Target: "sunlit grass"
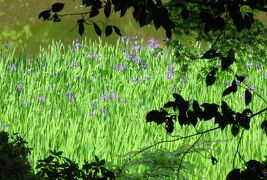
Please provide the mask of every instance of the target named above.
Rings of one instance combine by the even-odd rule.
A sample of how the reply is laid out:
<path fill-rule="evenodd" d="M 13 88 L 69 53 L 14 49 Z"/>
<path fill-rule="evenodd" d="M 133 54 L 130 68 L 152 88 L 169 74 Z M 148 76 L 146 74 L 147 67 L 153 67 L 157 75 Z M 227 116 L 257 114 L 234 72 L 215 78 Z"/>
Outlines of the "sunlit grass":
<path fill-rule="evenodd" d="M 207 88 L 205 84 L 205 75 L 201 73 L 201 67 L 209 67 L 209 62 L 199 61 L 193 64 L 186 75 L 181 76 L 180 67 L 176 62 L 172 52 L 152 55 L 156 44 L 150 43 L 152 47 L 146 47 L 145 43 L 138 48 L 133 46 L 139 43 L 132 40 L 132 47 L 122 40 L 118 40 L 116 46 L 110 46 L 99 41 L 97 42 L 86 41 L 81 43 L 75 41 L 75 46 L 64 47 L 61 43 L 53 42 L 47 51 L 41 49 L 38 57 L 30 59 L 15 59 L 5 51 L 1 51 L 0 58 L 0 89 L 0 103 L 1 109 L 0 124 L 8 124 L 3 128 L 10 133 L 17 132 L 28 142 L 28 146 L 34 149 L 30 158 L 31 164 L 36 164 L 37 160 L 47 157 L 50 149 L 57 149 L 63 151 L 65 156 L 81 164 L 86 160 L 91 160 L 96 153 L 100 158 L 121 165 L 124 161 L 123 155 L 130 152 L 163 140 L 172 139 L 165 132 L 164 128 L 151 123 L 147 124 L 145 118 L 149 111 L 163 107 L 164 103 L 173 99 L 171 94 L 175 92 L 180 94 L 186 99 L 194 99 L 201 103 L 205 102 L 221 104 L 221 95 L 226 86 L 227 82 L 234 80 L 225 73 L 219 77 L 214 86 Z M 211 143 L 206 147 L 210 150 L 201 154 L 207 157 L 214 156 L 219 160 L 218 165 L 212 166 L 210 160 L 196 153 L 187 155 L 185 160 L 189 160 L 196 166 L 194 179 L 224 179 L 226 174 L 232 169 L 232 161 L 237 144 L 238 138 L 233 138 L 228 127 L 222 133 L 219 129 L 204 136 L 204 140 L 224 140 L 219 143 Z M 263 118 L 256 116 L 253 120 L 250 131 L 245 131 L 241 147 L 241 152 L 246 160 L 253 159 L 262 160 L 267 151 L 267 143 L 263 134 L 259 127 L 261 121 L 267 117 L 264 113 Z M 241 68 L 241 64 L 232 64 L 232 70 L 243 69 L 242 74 L 248 76 L 247 84 L 255 87 L 255 91 L 266 99 L 267 86 L 266 65 L 255 62 L 250 66 Z M 246 107 L 242 96 L 243 90 L 223 98 L 234 111 L 241 111 Z M 155 148 L 165 148 L 171 151 L 176 149 L 183 144 L 191 144 L 197 139 L 193 138 L 178 142 L 159 145 Z M 254 95 L 251 103 L 248 107 L 256 112 L 266 107 L 266 102 Z M 181 127 L 177 124 L 173 135 L 187 135 L 195 133 L 194 127 Z M 213 122 L 209 123 L 203 122 L 196 127 L 199 131 L 214 127 Z M 248 57 L 245 53 L 241 58 Z M 235 163 L 240 167 L 241 163 Z M 218 66 L 216 61 L 213 65 Z"/>

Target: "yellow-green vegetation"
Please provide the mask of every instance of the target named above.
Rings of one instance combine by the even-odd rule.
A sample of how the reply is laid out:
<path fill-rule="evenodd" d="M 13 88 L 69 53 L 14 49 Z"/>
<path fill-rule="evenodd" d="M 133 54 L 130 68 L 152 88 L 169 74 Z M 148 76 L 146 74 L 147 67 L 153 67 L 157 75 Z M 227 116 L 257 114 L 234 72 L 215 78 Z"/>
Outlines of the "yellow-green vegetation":
<path fill-rule="evenodd" d="M 4 130 L 11 134 L 17 132 L 28 142 L 28 146 L 34 149 L 30 158 L 31 164 L 35 165 L 37 160 L 47 157 L 50 149 L 56 149 L 64 152 L 64 156 L 82 165 L 85 160 L 92 160 L 94 154 L 107 161 L 120 165 L 124 162 L 124 155 L 131 151 L 138 150 L 159 141 L 172 139 L 166 132 L 164 128 L 151 123 L 146 123 L 146 115 L 149 111 L 163 107 L 164 103 L 173 99 L 172 92 L 180 94 L 186 99 L 194 99 L 201 103 L 206 102 L 220 104 L 222 93 L 226 86 L 228 81 L 232 81 L 232 76 L 224 72 L 218 77 L 214 86 L 206 88 L 205 75 L 201 70 L 208 68 L 211 63 L 207 61 L 197 61 L 190 66 L 187 75 L 181 75 L 180 66 L 172 51 L 159 53 L 155 53 L 156 42 L 152 39 L 149 47 L 144 43 L 137 46 L 141 41 L 131 40 L 132 45 L 127 44 L 125 40 L 119 39 L 114 47 L 100 42 L 84 41 L 80 44 L 76 40 L 74 48 L 70 46 L 65 47 L 59 42 L 54 42 L 49 46 L 47 51 L 40 49 L 39 55 L 26 60 L 23 55 L 19 58 L 13 58 L 13 53 L 1 49 L 0 60 L 0 104 L 1 108 L 0 117 L 0 130 Z M 226 174 L 232 169 L 232 162 L 239 138 L 232 136 L 228 126 L 223 132 L 219 130 L 203 135 L 203 140 L 212 142 L 202 145 L 209 150 L 199 153 L 190 153 L 184 158 L 196 166 L 194 178 L 190 175 L 188 179 L 225 179 Z M 266 114 L 262 116 L 256 116 L 252 121 L 250 130 L 244 132 L 240 150 L 245 160 L 252 159 L 263 161 L 267 151 L 267 145 L 266 138 L 259 126 Z M 267 90 L 267 71 L 266 64 L 261 64 L 253 61 L 253 56 L 245 52 L 235 58 L 252 58 L 251 65 L 247 65 L 235 63 L 231 66 L 233 70 L 242 69 L 241 75 L 247 75 L 246 84 L 265 99 Z M 243 111 L 245 104 L 242 95 L 244 89 L 232 95 L 223 98 L 234 111 Z M 176 150 L 180 145 L 191 144 L 195 141 L 197 137 L 171 143 L 161 144 L 152 149 L 166 149 L 170 151 Z M 253 93 L 253 98 L 248 108 L 256 112 L 266 107 L 266 103 L 258 96 Z M 176 122 L 174 134 L 183 136 L 196 133 L 194 127 L 190 126 L 181 128 Z M 215 127 L 213 122 L 201 122 L 196 127 L 200 132 Z M 218 164 L 214 167 L 206 157 L 215 156 L 218 160 Z M 195 53 L 199 53 L 196 45 L 192 44 L 195 48 Z M 213 61 L 213 65 L 219 66 L 217 61 Z M 235 165 L 242 167 L 239 160 Z"/>

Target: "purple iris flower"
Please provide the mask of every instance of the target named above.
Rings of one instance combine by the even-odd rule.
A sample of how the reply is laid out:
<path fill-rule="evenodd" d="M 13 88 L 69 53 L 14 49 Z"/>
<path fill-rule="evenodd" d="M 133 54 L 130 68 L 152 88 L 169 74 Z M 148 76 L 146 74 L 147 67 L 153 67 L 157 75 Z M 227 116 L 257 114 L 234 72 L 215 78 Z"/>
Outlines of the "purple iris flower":
<path fill-rule="evenodd" d="M 245 89 L 249 90 L 253 91 L 257 89 L 253 86 L 249 86 L 249 87 Z"/>
<path fill-rule="evenodd" d="M 0 124 L 0 126 L 4 127 L 4 128 L 8 126 L 8 124 L 4 123 L 2 124 Z"/>
<path fill-rule="evenodd" d="M 72 101 L 76 101 L 76 98 L 73 92 L 69 92 L 67 93 L 67 97 L 72 103 Z"/>
<path fill-rule="evenodd" d="M 180 90 L 180 87 L 176 85 L 174 87 L 173 85 L 173 90 Z"/>
<path fill-rule="evenodd" d="M 263 77 L 267 76 L 267 72 L 265 73 L 260 73 L 259 75 Z"/>
<path fill-rule="evenodd" d="M 11 66 L 11 70 L 16 70 L 16 64 L 13 63 Z"/>
<path fill-rule="evenodd" d="M 174 73 L 174 72 L 171 67 L 170 70 L 167 72 L 165 74 L 169 80 L 171 80 Z"/>
<path fill-rule="evenodd" d="M 22 100 L 24 101 L 21 101 L 22 106 L 23 105 L 27 105 L 27 101 L 26 100 Z"/>
<path fill-rule="evenodd" d="M 108 96 L 105 94 L 103 94 L 102 97 L 104 100 L 108 99 Z"/>
<path fill-rule="evenodd" d="M 147 64 L 143 64 L 143 69 L 146 69 L 147 68 Z"/>
<path fill-rule="evenodd" d="M 246 66 L 248 69 L 251 69 L 253 65 L 253 63 L 251 62 L 249 63 L 247 63 Z"/>
<path fill-rule="evenodd" d="M 5 43 L 5 48 L 8 49 L 10 48 L 10 44 L 9 43 Z"/>
<path fill-rule="evenodd" d="M 77 37 L 74 44 L 74 46 L 79 49 L 82 47 L 82 46 L 79 41 Z"/>
<path fill-rule="evenodd" d="M 22 84 L 21 83 L 17 83 L 16 87 L 18 90 L 19 91 L 23 90 L 22 89 Z"/>
<path fill-rule="evenodd" d="M 116 99 L 118 97 L 117 94 L 113 93 L 110 97 L 112 99 Z"/>
<path fill-rule="evenodd" d="M 73 62 L 71 63 L 73 67 L 78 67 L 80 65 L 76 62 Z"/>
<path fill-rule="evenodd" d="M 96 109 L 97 107 L 97 103 L 95 103 L 94 105 L 93 103 L 93 108 Z"/>
<path fill-rule="evenodd" d="M 138 37 L 136 35 L 134 38 L 134 41 L 138 41 Z"/>
<path fill-rule="evenodd" d="M 100 110 L 104 113 L 108 112 L 107 111 L 107 108 L 104 107 L 104 108 Z"/>
<path fill-rule="evenodd" d="M 229 86 L 231 83 L 230 81 L 225 81 L 224 84 Z"/>
<path fill-rule="evenodd" d="M 99 56 L 93 53 L 91 53 L 86 57 L 89 59 L 94 59 L 92 58 L 97 59 Z"/>
<path fill-rule="evenodd" d="M 186 76 L 185 75 L 182 81 L 182 82 L 186 84 L 187 82 L 188 84 L 188 77 Z"/>
<path fill-rule="evenodd" d="M 142 47 L 139 45 L 137 45 L 133 48 L 137 51 Z"/>
<path fill-rule="evenodd" d="M 39 99 L 39 101 L 43 102 L 47 99 L 43 96 L 41 96 L 37 99 Z"/>

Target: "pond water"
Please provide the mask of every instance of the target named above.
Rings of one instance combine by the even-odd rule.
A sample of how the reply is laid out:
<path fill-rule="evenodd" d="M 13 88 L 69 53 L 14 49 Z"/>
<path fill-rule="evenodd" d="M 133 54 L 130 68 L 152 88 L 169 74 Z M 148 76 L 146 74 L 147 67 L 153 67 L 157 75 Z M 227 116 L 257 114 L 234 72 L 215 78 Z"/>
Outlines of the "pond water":
<path fill-rule="evenodd" d="M 93 26 L 86 25 L 83 37 L 79 36 L 77 27 L 72 31 L 71 31 L 76 25 L 76 20 L 82 16 L 67 16 L 63 17 L 61 22 L 58 23 L 43 21 L 43 19 L 38 19 L 39 13 L 50 8 L 52 4 L 60 1 L 48 0 L 40 2 L 35 0 L 14 0 L 10 1 L 4 0 L 0 0 L 0 48 L 4 48 L 6 43 L 12 48 L 16 47 L 16 51 L 15 56 L 19 55 L 22 49 L 30 55 L 38 53 L 40 45 L 45 48 L 54 40 L 63 42 L 64 45 L 71 44 L 77 37 L 80 42 L 86 37 L 87 39 L 98 40 L 98 37 L 93 28 Z M 157 30 L 151 25 L 139 28 L 139 24 L 135 22 L 132 16 L 132 10 L 129 10 L 125 16 L 121 18 L 119 12 L 113 14 L 109 22 L 110 24 L 115 25 L 121 30 L 121 34 L 129 37 L 132 39 L 136 36 L 144 38 L 144 42 L 153 37 L 157 40 L 161 47 L 165 48 L 166 47 L 163 41 L 165 36 L 165 32 L 163 28 Z M 61 0 L 60 2 L 65 4 L 64 9 L 59 13 L 62 14 L 83 12 L 87 10 L 85 7 L 81 7 L 81 0 L 69 1 L 71 0 Z M 112 35 L 106 38 L 104 34 L 101 35 L 101 40 L 114 45 L 119 37 L 114 31 Z M 92 20 L 100 20 L 104 22 L 103 9 L 97 17 L 92 18 Z"/>
<path fill-rule="evenodd" d="M 5 49 L 5 45 L 8 45 L 12 48 L 16 47 L 16 51 L 15 56 L 18 56 L 23 49 L 30 56 L 37 54 L 41 45 L 46 48 L 53 40 L 58 41 L 60 40 L 65 45 L 71 44 L 77 37 L 80 42 L 86 37 L 87 39 L 98 40 L 98 37 L 93 28 L 93 26 L 85 26 L 85 32 L 82 38 L 78 33 L 77 27 L 72 31 L 71 31 L 76 25 L 76 21 L 81 16 L 67 16 L 63 17 L 61 22 L 57 23 L 44 21 L 38 18 L 39 13 L 50 8 L 53 3 L 60 2 L 66 4 L 63 10 L 60 14 L 83 12 L 87 10 L 85 7 L 81 7 L 81 0 L 76 0 L 72 1 L 68 0 L 46 0 L 41 2 L 34 0 L 0 0 L 0 47 Z M 160 47 L 167 48 L 163 41 L 165 37 L 165 32 L 162 27 L 156 30 L 153 25 L 148 25 L 144 27 L 140 28 L 138 23 L 133 20 L 132 13 L 132 9 L 127 11 L 125 16 L 121 18 L 119 12 L 112 15 L 109 23 L 117 26 L 120 28 L 122 35 L 125 35 L 131 38 L 137 36 L 144 39 L 144 42 L 153 37 L 157 40 Z M 108 43 L 115 44 L 119 36 L 113 32 L 112 35 L 106 38 L 104 34 L 101 36 L 101 40 Z M 103 9 L 98 16 L 91 19 L 93 20 L 105 20 Z M 267 16 L 261 14 L 257 16 L 267 24 Z M 169 1 L 167 0 L 162 0 L 163 4 Z"/>

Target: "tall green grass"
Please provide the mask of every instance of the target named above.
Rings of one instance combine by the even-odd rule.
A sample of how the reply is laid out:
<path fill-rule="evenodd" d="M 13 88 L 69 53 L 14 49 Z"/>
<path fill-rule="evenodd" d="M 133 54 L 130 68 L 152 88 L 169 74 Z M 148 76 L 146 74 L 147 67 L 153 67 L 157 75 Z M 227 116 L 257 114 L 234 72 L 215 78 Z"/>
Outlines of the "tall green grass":
<path fill-rule="evenodd" d="M 173 139 L 165 133 L 164 128 L 151 123 L 147 124 L 145 118 L 149 111 L 163 107 L 164 103 L 173 99 L 171 94 L 175 92 L 180 94 L 186 99 L 195 99 L 200 103 L 206 102 L 221 104 L 221 95 L 226 86 L 225 81 L 232 81 L 231 77 L 225 73 L 219 77 L 214 86 L 207 88 L 205 84 L 205 74 L 201 73 L 201 69 L 211 66 L 208 61 L 197 61 L 190 66 L 186 77 L 181 76 L 180 65 L 173 55 L 173 50 L 164 51 L 160 58 L 153 54 L 154 49 L 143 44 L 140 50 L 136 51 L 119 38 L 115 47 L 99 42 L 84 41 L 81 48 L 65 47 L 59 42 L 53 42 L 46 52 L 42 47 L 39 56 L 26 59 L 22 56 L 17 59 L 13 58 L 12 54 L 5 51 L 0 51 L 0 104 L 1 108 L 0 117 L 0 130 L 4 129 L 10 133 L 18 132 L 23 138 L 29 142 L 28 146 L 34 149 L 29 161 L 35 165 L 37 160 L 47 157 L 50 149 L 57 149 L 63 151 L 65 156 L 77 162 L 81 166 L 85 160 L 92 160 L 95 153 L 102 159 L 121 165 L 125 161 L 124 155 L 131 151 L 137 150 L 162 140 L 168 140 Z M 197 153 L 188 154 L 185 159 L 191 162 L 197 167 L 194 171 L 194 176 L 189 175 L 189 179 L 225 179 L 226 174 L 232 169 L 232 162 L 239 138 L 231 136 L 230 129 L 226 128 L 223 132 L 219 130 L 203 135 L 203 140 L 218 140 L 204 146 L 209 149 L 201 155 Z M 266 112 L 262 117 L 258 116 L 253 118 L 250 131 L 245 131 L 240 150 L 245 160 L 256 159 L 262 161 L 267 152 L 267 141 L 259 127 L 261 120 L 266 119 Z M 233 64 L 231 69 L 236 70 L 242 69 L 241 74 L 248 76 L 247 84 L 256 87 L 255 91 L 266 99 L 267 86 L 266 63 L 257 68 L 257 62 L 251 62 L 255 64 L 250 69 L 242 64 Z M 223 98 L 234 111 L 244 110 L 245 104 L 242 96 L 243 90 Z M 155 147 L 161 149 L 175 150 L 185 144 L 192 144 L 197 138 L 171 143 L 161 144 Z M 247 106 L 256 112 L 266 107 L 266 102 L 254 94 L 251 104 Z M 194 127 L 181 127 L 176 123 L 174 134 L 183 136 L 195 133 Z M 139 67 L 135 62 L 125 58 L 129 53 L 136 54 L 144 64 Z M 197 129 L 201 131 L 214 127 L 213 122 L 197 124 Z M 219 161 L 216 166 L 212 166 L 210 160 L 202 156 L 210 157 L 211 155 L 215 156 Z M 129 67 L 123 70 L 117 70 L 112 68 L 121 64 Z M 249 58 L 249 54 L 244 53 L 236 58 Z M 195 44 L 195 52 L 200 52 Z M 242 167 L 238 160 L 237 166 Z M 147 63 L 147 68 L 142 67 Z M 168 73 L 173 77 L 167 77 Z M 217 65 L 218 61 L 212 64 Z"/>

